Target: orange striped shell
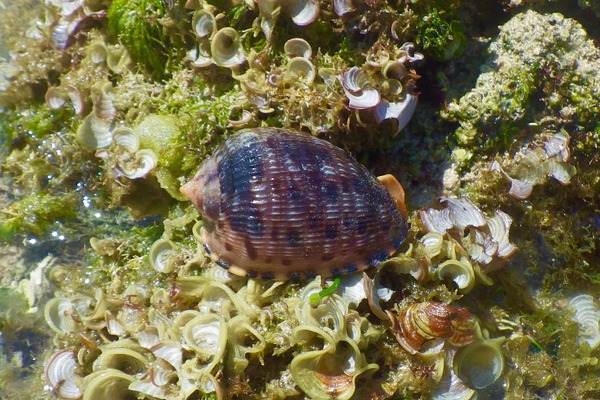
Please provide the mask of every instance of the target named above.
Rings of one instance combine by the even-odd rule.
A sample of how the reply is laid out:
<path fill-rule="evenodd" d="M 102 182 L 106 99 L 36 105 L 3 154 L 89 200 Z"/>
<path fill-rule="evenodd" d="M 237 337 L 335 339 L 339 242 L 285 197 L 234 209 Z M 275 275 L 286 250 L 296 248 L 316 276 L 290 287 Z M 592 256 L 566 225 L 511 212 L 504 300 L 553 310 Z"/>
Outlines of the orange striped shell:
<path fill-rule="evenodd" d="M 402 198 L 393 198 L 385 187 L 370 172 L 342 150 L 326 141 L 285 129 L 256 128 L 243 130 L 229 139 L 203 164 L 193 179 L 182 187 L 181 191 L 195 206 L 203 218 L 202 238 L 205 248 L 213 260 L 234 274 L 279 279 L 294 279 L 309 278 L 318 274 L 326 276 L 337 275 L 360 270 L 384 260 L 399 247 L 407 232 L 402 188 L 392 176 L 392 185 Z"/>

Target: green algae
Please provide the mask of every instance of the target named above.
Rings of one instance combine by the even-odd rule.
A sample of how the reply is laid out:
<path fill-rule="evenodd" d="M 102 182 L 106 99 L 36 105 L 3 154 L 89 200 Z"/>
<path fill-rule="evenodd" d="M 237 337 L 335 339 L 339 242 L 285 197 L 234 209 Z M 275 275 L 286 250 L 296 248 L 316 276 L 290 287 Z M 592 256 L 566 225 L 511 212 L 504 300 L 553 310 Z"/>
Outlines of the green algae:
<path fill-rule="evenodd" d="M 425 54 L 440 62 L 447 61 L 463 53 L 466 45 L 466 37 L 463 32 L 462 22 L 458 19 L 448 15 L 442 11 L 434 8 L 430 13 L 422 17 L 417 24 L 416 29 L 419 33 L 417 37 L 416 43 L 422 47 Z"/>
<path fill-rule="evenodd" d="M 76 211 L 78 204 L 78 196 L 72 192 L 62 196 L 54 196 L 39 192 L 25 197 L 12 203 L 10 207 L 4 210 L 4 221 L 0 220 L 0 240 L 8 241 L 18 234 L 29 233 L 40 236 L 47 232 L 49 228 L 57 222 L 72 219 L 76 217 Z"/>
<path fill-rule="evenodd" d="M 134 59 L 149 70 L 155 78 L 160 78 L 164 75 L 168 54 L 167 50 L 169 46 L 165 28 L 161 23 L 168 15 L 167 2 L 151 0 L 116 0 L 111 2 L 107 12 L 108 22 L 108 28 L 112 35 L 130 51 Z"/>
<path fill-rule="evenodd" d="M 504 209 L 519 222 L 510 232 L 521 251 L 507 267 L 491 275 L 495 285 L 479 288 L 463 297 L 449 283 L 406 281 L 393 286 L 402 292 L 385 306 L 433 299 L 467 306 L 482 319 L 482 326 L 495 335 L 508 337 L 504 350 L 508 363 L 506 399 L 560 396 L 567 398 L 594 398 L 597 394 L 598 349 L 577 345 L 578 328 L 559 302 L 576 289 L 597 293 L 598 211 L 600 182 L 598 176 L 599 126 L 593 115 L 597 114 L 597 50 L 578 24 L 557 14 L 543 15 L 532 11 L 515 15 L 491 41 L 491 51 L 474 88 L 448 106 L 428 102 L 426 92 L 413 125 L 396 138 L 384 137 L 387 128 L 365 128 L 359 118 L 343 109 L 323 110 L 326 101 L 316 92 L 283 90 L 271 99 L 275 112 L 255 118 L 249 125 L 289 126 L 315 131 L 356 150 L 362 161 L 376 164 L 383 146 L 387 158 L 377 167 L 387 169 L 387 161 L 404 165 L 402 172 L 431 196 L 439 194 L 439 182 L 435 182 L 424 160 L 435 163 L 457 162 L 458 183 L 453 193 L 466 194 L 487 210 Z M 182 279 L 152 271 L 147 260 L 149 246 L 162 235 L 180 245 L 180 264 L 195 257 L 197 245 L 191 233 L 197 213 L 182 201 L 178 187 L 228 134 L 236 130 L 230 124 L 239 110 L 250 107 L 232 73 L 214 66 L 199 70 L 190 68 L 167 50 L 166 25 L 189 38 L 178 18 L 172 19 L 164 1 L 158 9 L 146 2 L 112 2 L 107 26 L 143 68 L 117 74 L 79 61 L 85 52 L 86 40 L 60 56 L 72 62 L 59 62 L 48 72 L 60 53 L 54 49 L 21 54 L 20 64 L 36 55 L 45 61 L 27 68 L 13 80 L 9 91 L 0 91 L 0 104 L 9 104 L 1 112 L 6 158 L 5 169 L 28 194 L 16 193 L 4 207 L 0 223 L 3 241 L 14 243 L 24 232 L 44 236 L 54 226 L 67 226 L 81 235 L 90 251 L 54 271 L 54 283 L 62 294 L 75 297 L 99 287 L 116 300 L 133 284 L 145 289 L 185 290 Z M 280 17 L 270 46 L 256 27 L 242 36 L 245 50 L 259 53 L 267 48 L 273 62 L 283 64 L 282 44 L 290 36 L 305 36 L 319 53 L 314 63 L 319 67 L 345 68 L 364 61 L 366 50 L 376 43 L 390 43 L 387 31 L 393 20 L 401 20 L 427 56 L 437 60 L 441 72 L 449 59 L 459 59 L 463 50 L 469 55 L 466 24 L 442 7 L 411 19 L 405 10 L 381 1 L 339 19 L 329 9 L 318 22 L 303 29 Z M 97 77 L 104 74 L 115 83 L 116 123 L 130 126 L 139 131 L 143 144 L 159 154 L 159 164 L 148 178 L 130 181 L 115 178 L 109 164 L 76 146 L 72 133 L 83 118 L 67 107 L 52 111 L 42 103 L 44 88 L 56 84 L 56 75 L 67 78 L 68 65 Z M 481 154 L 509 158 L 519 149 L 537 145 L 531 138 L 539 134 L 538 126 L 565 127 L 572 137 L 573 160 L 579 171 L 568 187 L 550 181 L 537 186 L 528 201 L 517 201 L 507 195 L 508 183 L 487 168 L 489 163 Z M 260 300 L 275 316 L 258 324 L 273 352 L 251 360 L 245 374 L 251 381 L 229 380 L 224 383 L 230 397 L 272 398 L 298 397 L 296 388 L 283 373 L 298 348 L 280 337 L 298 322 L 286 300 L 297 295 L 300 285 L 287 283 L 277 294 L 279 301 Z M 385 334 L 367 351 L 381 367 L 373 381 L 358 390 L 357 396 L 388 398 L 430 395 L 436 389 L 433 364 L 408 355 L 378 322 Z M 228 9 L 229 2 L 210 2 L 226 13 L 221 23 L 247 30 L 258 13 L 242 3 Z M 17 311 L 0 321 L 10 321 L 17 330 L 40 321 L 23 313 L 23 298 L 3 286 L 0 290 Z M 24 378 L 13 368 L 0 368 L 0 395 L 22 395 L 9 382 Z M 441 125 L 432 121 L 441 109 L 446 120 L 460 125 L 448 142 L 432 133 Z M 177 299 L 163 310 L 193 308 L 203 298 L 200 288 L 193 298 Z M 93 210 L 81 211 L 82 196 L 73 194 L 80 181 L 87 193 L 95 193 Z M 198 274 L 204 267 L 204 259 L 190 262 L 188 274 Z M 90 223 L 91 213 L 102 211 L 102 222 Z M 53 146 L 62 150 L 63 157 L 48 157 Z M 416 243 L 420 231 L 414 227 L 409 243 Z M 450 81 L 445 83 L 454 91 L 464 83 Z M 103 26 L 89 36 L 104 37 Z M 72 336 L 62 343 L 81 346 Z M 371 313 L 363 304 L 360 313 Z"/>
<path fill-rule="evenodd" d="M 519 129 L 531 123 L 554 120 L 561 124 L 575 123 L 586 129 L 595 129 L 596 122 L 593 116 L 599 111 L 597 98 L 599 77 L 596 66 L 600 57 L 600 53 L 578 23 L 559 14 L 541 15 L 532 10 L 516 16 L 504 25 L 499 35 L 489 46 L 491 56 L 481 68 L 481 73 L 474 88 L 457 101 L 451 103 L 443 114 L 447 118 L 460 124 L 454 135 L 460 144 L 466 147 L 475 145 L 496 150 L 511 143 Z"/>

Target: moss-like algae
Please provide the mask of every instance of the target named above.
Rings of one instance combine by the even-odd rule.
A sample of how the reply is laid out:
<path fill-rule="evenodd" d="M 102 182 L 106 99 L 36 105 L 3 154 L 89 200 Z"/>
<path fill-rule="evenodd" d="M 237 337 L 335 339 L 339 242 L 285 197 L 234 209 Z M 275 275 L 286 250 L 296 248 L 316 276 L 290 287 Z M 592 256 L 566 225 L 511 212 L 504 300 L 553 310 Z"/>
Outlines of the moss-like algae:
<path fill-rule="evenodd" d="M 542 15 L 532 10 L 516 16 L 503 26 L 499 36 L 490 45 L 491 58 L 483 66 L 475 87 L 456 102 L 452 102 L 444 114 L 449 119 L 461 124 L 454 135 L 462 146 L 478 145 L 487 148 L 500 149 L 511 143 L 518 129 L 530 123 L 547 123 L 551 121 L 561 124 L 575 123 L 587 129 L 593 129 L 596 124 L 594 116 L 600 111 L 598 97 L 600 77 L 596 66 L 600 59 L 600 53 L 578 23 L 559 14 Z"/>
<path fill-rule="evenodd" d="M 434 8 L 430 13 L 422 17 L 417 24 L 416 28 L 419 33 L 417 37 L 416 43 L 422 47 L 425 54 L 440 62 L 446 61 L 462 54 L 466 45 L 466 37 L 463 32 L 462 22 L 448 13 Z"/>
<path fill-rule="evenodd" d="M 168 14 L 167 2 L 154 0 L 116 0 L 111 3 L 107 13 L 108 21 L 108 28 L 112 35 L 130 51 L 134 59 L 153 74 L 157 78 L 163 77 L 167 63 L 169 42 L 165 27 L 161 24 Z"/>
<path fill-rule="evenodd" d="M 413 125 L 391 140 L 384 127 L 372 128 L 343 107 L 323 111 L 323 90 L 281 90 L 271 99 L 272 114 L 258 114 L 247 126 L 286 126 L 318 132 L 356 151 L 361 159 L 388 173 L 390 163 L 398 165 L 410 185 L 433 197 L 441 192 L 432 169 L 456 161 L 458 181 L 452 193 L 467 195 L 487 210 L 502 208 L 516 220 L 511 236 L 521 250 L 508 267 L 491 275 L 495 282 L 490 288 L 481 286 L 466 296 L 458 295 L 451 284 L 410 280 L 394 283 L 397 294 L 387 306 L 431 299 L 463 305 L 480 317 L 482 327 L 495 335 L 508 336 L 505 346 L 507 365 L 505 398 L 533 398 L 537 397 L 594 398 L 598 393 L 598 351 L 577 343 L 578 328 L 561 302 L 575 290 L 596 293 L 600 278 L 596 266 L 600 225 L 598 214 L 600 128 L 593 116 L 598 113 L 598 50 L 575 21 L 531 11 L 516 15 L 491 42 L 492 54 L 483 66 L 476 86 L 445 109 L 432 82 L 458 64 L 463 46 L 472 46 L 474 29 L 453 11 L 461 1 L 427 3 L 436 9 L 427 11 L 422 1 L 403 9 L 386 2 L 360 3 L 357 10 L 339 18 L 324 2 L 319 22 L 300 28 L 281 15 L 270 45 L 252 22 L 259 14 L 244 3 L 210 2 L 225 14 L 219 23 L 233 25 L 242 33 L 243 45 L 247 53 L 267 51 L 270 63 L 284 65 L 283 42 L 293 36 L 306 37 L 313 46 L 315 66 L 341 70 L 364 62 L 369 49 L 377 43 L 391 44 L 389 29 L 395 20 L 400 33 L 417 40 L 426 56 L 437 59 L 437 75 L 424 74 L 425 92 Z M 149 246 L 162 235 L 178 245 L 180 265 L 197 254 L 191 228 L 197 213 L 179 200 L 178 187 L 234 128 L 229 124 L 238 111 L 250 107 L 231 71 L 213 66 L 197 70 L 180 59 L 185 50 L 181 40 L 173 50 L 165 48 L 173 36 L 192 38 L 187 22 L 191 14 L 168 6 L 169 2 L 113 1 L 108 11 L 108 29 L 144 68 L 114 72 L 86 58 L 88 40 L 110 40 L 101 21 L 81 36 L 64 52 L 27 37 L 14 41 L 15 56 L 10 60 L 21 72 L 8 80 L 8 90 L 0 90 L 0 100 L 6 159 L 3 170 L 13 175 L 16 183 L 0 218 L 3 240 L 15 243 L 20 234 L 46 235 L 53 226 L 68 228 L 85 238 L 86 256 L 65 247 L 65 265 L 53 270 L 55 285 L 64 296 L 92 295 L 96 287 L 117 301 L 129 285 L 175 291 L 174 276 L 153 271 L 147 260 Z M 159 152 L 159 166 L 148 178 L 128 181 L 116 178 L 108 163 L 76 145 L 73 133 L 83 118 L 68 107 L 52 111 L 42 102 L 46 88 L 70 82 L 87 92 L 86 77 L 111 80 L 115 86 L 116 124 L 140 129 L 143 145 Z M 508 183 L 489 169 L 485 155 L 507 157 L 528 146 L 539 131 L 535 124 L 557 130 L 564 127 L 572 137 L 573 160 L 579 171 L 569 187 L 550 181 L 536 187 L 527 202 L 517 201 L 507 196 Z M 253 357 L 245 374 L 252 380 L 231 379 L 222 381 L 231 398 L 293 398 L 299 392 L 283 371 L 297 348 L 288 339 L 298 322 L 286 299 L 296 296 L 301 285 L 294 283 L 280 287 L 278 301 L 261 300 L 273 316 L 258 327 L 273 350 L 262 360 Z M 370 320 L 385 332 L 369 353 L 370 361 L 382 365 L 371 384 L 359 389 L 357 396 L 385 398 L 427 396 L 435 390 L 434 366 L 406 353 L 372 314 Z M 14 311 L 4 317 L 17 330 L 30 327 L 21 299 L 7 288 L 0 288 L 0 299 L 10 299 Z M 15 369 L 0 367 L 1 395 L 24 395 L 13 385 L 3 383 L 22 378 Z M 434 117 L 444 108 L 446 120 L 460 125 L 448 143 Z M 199 297 L 161 304 L 164 312 L 198 306 Z M 463 89 L 464 82 L 444 81 L 451 94 Z M 187 272 L 194 277 L 204 259 L 192 261 Z M 62 341 L 61 345 L 81 345 L 75 335 Z M 473 73 L 478 66 L 471 61 L 461 66 Z M 372 147 L 383 148 L 387 160 L 377 161 L 382 151 Z M 471 3 L 470 11 L 487 15 Z M 366 315 L 371 312 L 365 305 L 358 310 Z M 465 57 L 474 55 L 472 49 L 465 48 Z M 409 242 L 417 242 L 415 227 Z M 80 205 L 92 198 L 91 208 Z"/>

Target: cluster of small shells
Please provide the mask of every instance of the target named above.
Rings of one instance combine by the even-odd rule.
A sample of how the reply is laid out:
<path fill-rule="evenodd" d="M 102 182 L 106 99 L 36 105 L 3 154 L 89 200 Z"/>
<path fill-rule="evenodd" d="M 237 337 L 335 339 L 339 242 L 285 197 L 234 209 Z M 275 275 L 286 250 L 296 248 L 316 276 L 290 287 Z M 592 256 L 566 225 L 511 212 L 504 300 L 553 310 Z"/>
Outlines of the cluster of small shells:
<path fill-rule="evenodd" d="M 406 374 L 396 385 L 412 380 L 418 392 L 437 385 L 433 398 L 466 399 L 500 379 L 503 369 L 502 337 L 492 339 L 469 309 L 433 295 L 399 299 L 405 280 L 412 279 L 419 285 L 435 281 L 457 299 L 468 295 L 477 283 L 492 284 L 488 275 L 517 250 L 508 238 L 511 218 L 500 211 L 489 218 L 466 199 L 442 199 L 444 208 L 421 211 L 420 237 L 407 240 L 408 249 L 383 263 L 374 271 L 343 276 L 340 289 L 314 303 L 310 297 L 322 291 L 321 278 L 300 284 L 235 277 L 207 259 L 199 234 L 200 222 L 192 229 L 199 246 L 191 252 L 167 234 L 152 245 L 143 261 L 156 275 L 156 287 L 133 283 L 121 292 L 102 287 L 92 295 L 58 295 L 46 304 L 45 319 L 54 332 L 56 349 L 46 362 L 45 379 L 60 399 L 128 398 L 188 399 L 208 395 L 221 400 L 229 379 L 252 374 L 250 366 L 268 369 L 272 380 L 264 385 L 282 398 L 304 394 L 312 399 L 350 399 L 367 386 L 356 383 L 389 366 L 377 357 L 380 348 L 393 346 L 406 353 L 407 366 L 429 365 L 435 373 L 426 377 L 401 365 L 392 366 L 390 376 Z M 393 33 L 376 42 L 366 53 L 363 65 L 348 65 L 314 48 L 304 38 L 288 38 L 280 58 L 269 59 L 269 52 L 245 48 L 243 39 L 253 31 L 240 32 L 228 25 L 224 11 L 203 1 L 187 1 L 195 43 L 188 56 L 191 67 L 199 71 L 213 65 L 230 70 L 245 98 L 238 105 L 241 117 L 228 121 L 236 129 L 267 115 L 282 114 L 284 124 L 307 128 L 314 134 L 344 126 L 392 123 L 391 135 L 398 134 L 412 118 L 417 102 L 415 87 L 418 76 L 412 68 L 423 58 L 411 43 L 404 43 Z M 46 102 L 53 110 L 71 103 L 76 114 L 83 117 L 76 135 L 79 142 L 102 158 L 115 177 L 143 178 L 157 166 L 157 155 L 143 144 L 135 130 L 118 123 L 113 88 L 107 80 L 88 89 L 65 84 L 47 89 Z M 257 14 L 255 22 L 269 43 L 278 20 L 288 18 L 299 27 L 311 25 L 321 14 L 320 2 L 309 0 L 259 0 L 242 3 Z M 65 48 L 90 7 L 83 1 L 51 3 L 61 9 L 53 37 L 57 48 Z M 132 63 L 126 49 L 96 39 L 86 47 L 89 60 L 119 75 Z M 342 19 L 355 10 L 359 2 L 333 1 L 334 13 Z M 279 371 L 267 361 L 285 352 L 291 361 Z M 372 320 L 356 310 L 362 302 L 372 310 Z M 390 274 L 398 278 L 393 287 L 387 287 L 384 277 Z M 392 397 L 397 387 L 386 385 L 387 395 Z M 98 240 L 91 240 L 92 249 L 97 250 Z M 90 19 L 105 11 L 94 10 Z"/>
<path fill-rule="evenodd" d="M 95 296 L 56 297 L 47 303 L 45 310 L 46 321 L 56 333 L 56 342 L 69 342 L 69 346 L 54 353 L 46 363 L 45 378 L 61 399 L 73 399 L 124 398 L 130 396 L 165 399 L 187 399 L 202 394 L 213 393 L 219 400 L 223 395 L 215 374 L 224 368 L 233 376 L 239 375 L 247 367 L 250 358 L 261 360 L 266 340 L 255 327 L 260 310 L 258 306 L 270 293 L 262 287 L 237 286 L 237 292 L 225 283 L 233 280 L 225 273 L 209 268 L 204 276 L 182 276 L 177 278 L 170 289 L 155 289 L 151 292 L 133 284 L 118 298 L 108 298 L 102 290 L 98 289 Z M 159 239 L 152 248 L 150 264 L 160 272 L 173 268 L 173 263 L 177 263 L 172 243 L 165 239 Z M 189 303 L 196 303 L 194 308 L 183 307 Z"/>
<path fill-rule="evenodd" d="M 46 2 L 53 7 L 48 9 L 56 12 L 46 15 L 46 20 L 43 26 L 52 26 L 51 35 L 52 40 L 55 46 L 60 49 L 65 49 L 70 45 L 76 33 L 87 20 L 102 18 L 106 16 L 106 2 L 90 0 L 75 0 L 71 1 L 59 0 L 51 0 Z M 28 34 L 32 35 L 35 33 L 31 32 Z M 36 30 L 40 29 L 39 25 Z"/>
<path fill-rule="evenodd" d="M 542 143 L 532 148 L 525 149 L 512 160 L 494 160 L 490 166 L 490 170 L 499 171 L 511 184 L 509 193 L 512 197 L 522 200 L 527 198 L 531 195 L 534 186 L 545 182 L 547 176 L 551 176 L 563 185 L 567 185 L 576 173 L 576 168 L 568 163 L 570 156 L 569 142 L 571 137 L 564 131 L 560 131 L 550 135 L 546 135 Z M 502 166 L 503 161 L 507 166 Z"/>
<path fill-rule="evenodd" d="M 115 179 L 123 176 L 130 179 L 142 178 L 149 174 L 157 165 L 158 157 L 152 149 L 140 148 L 140 139 L 133 129 L 123 126 L 115 127 L 115 121 L 116 111 L 114 103 L 113 85 L 109 82 L 102 82 L 93 86 L 91 95 L 93 103 L 92 111 L 83 118 L 77 132 L 77 139 L 81 145 L 88 149 L 96 150 L 96 156 L 105 160 L 107 165 L 113 170 Z M 46 96 L 47 104 L 52 108 L 58 108 L 64 105 L 66 96 L 70 98 L 77 114 L 83 113 L 84 107 L 84 100 L 80 92 L 75 87 L 70 91 L 66 88 L 53 88 L 48 89 Z"/>
<path fill-rule="evenodd" d="M 320 295 L 325 282 L 319 277 L 290 292 L 290 283 L 233 276 L 208 259 L 200 237 L 202 223 L 198 221 L 192 229 L 198 247 L 194 254 L 166 235 L 151 245 L 146 263 L 170 285 L 147 287 L 132 283 L 120 295 L 98 288 L 94 295 L 58 295 L 46 304 L 45 319 L 55 333 L 56 351 L 47 359 L 45 377 L 59 398 L 65 399 L 113 397 L 130 395 L 144 398 L 185 399 L 204 394 L 224 398 L 224 378 L 243 375 L 250 364 L 260 368 L 269 368 L 263 362 L 275 354 L 294 354 L 286 370 L 267 384 L 266 391 L 275 387 L 282 398 L 303 393 L 314 399 L 349 399 L 365 388 L 360 382 L 382 368 L 381 360 L 373 359 L 374 346 L 381 346 L 385 330 L 416 363 L 429 365 L 433 372 L 430 378 L 414 375 L 415 383 L 432 378 L 437 384 L 435 398 L 466 399 L 500 379 L 504 368 L 502 337 L 490 338 L 487 330 L 480 327 L 479 319 L 466 308 L 447 301 L 407 298 L 396 304 L 403 280 L 412 279 L 420 284 L 430 280 L 448 282 L 449 290 L 465 295 L 471 289 L 462 283 L 466 272 L 455 266 L 460 262 L 470 266 L 477 264 L 449 233 L 440 236 L 441 244 L 422 229 L 423 237 L 410 241 L 408 250 L 381 264 L 372 277 L 362 272 L 343 276 L 334 294 Z M 364 301 L 381 323 L 375 323 L 356 310 Z M 92 247 L 101 253 L 101 242 L 92 239 Z M 384 275 L 395 276 L 390 287 Z M 455 223 L 460 225 L 461 217 L 453 215 Z M 389 395 L 396 390 L 391 385 Z"/>
<path fill-rule="evenodd" d="M 307 395 L 316 400 L 326 400 L 332 398 L 347 400 L 353 396 L 357 378 L 368 377 L 380 368 L 377 364 L 368 362 L 362 350 L 379 339 L 379 331 L 373 328 L 364 316 L 360 316 L 355 310 L 349 310 L 347 302 L 337 294 L 329 296 L 321 301 L 316 307 L 312 305 L 309 298 L 321 290 L 321 280 L 319 277 L 302 289 L 295 310 L 299 325 L 292 330 L 292 343 L 301 343 L 300 348 L 309 350 L 299 352 L 290 363 L 290 371 L 297 384 Z"/>
<path fill-rule="evenodd" d="M 244 48 L 240 33 L 230 26 L 218 28 L 223 17 L 214 6 L 203 3 L 189 2 L 188 7 L 197 7 L 192 19 L 192 29 L 198 41 L 187 54 L 194 67 L 203 68 L 212 64 L 232 70 L 233 78 L 239 82 L 247 100 L 239 120 L 230 121 L 232 126 L 239 127 L 249 123 L 256 115 L 282 112 L 295 118 L 284 117 L 285 124 L 298 124 L 308 128 L 315 134 L 334 128 L 341 110 L 347 110 L 358 124 L 365 124 L 372 120 L 375 125 L 387 120 L 395 121 L 390 135 L 398 134 L 410 120 L 415 110 L 418 96 L 415 92 L 416 80 L 420 77 L 410 68 L 424 57 L 416 52 L 413 43 L 400 44 L 379 42 L 370 49 L 363 66 L 341 66 L 333 63 L 320 53 L 314 56 L 310 43 L 302 38 L 291 38 L 284 44 L 285 62 L 280 64 L 268 59 L 267 51 L 258 52 Z M 315 21 L 319 13 L 319 3 L 308 0 L 287 0 L 282 2 L 270 1 L 258 1 L 256 5 L 259 11 L 258 19 L 268 42 L 271 37 L 273 27 L 280 12 L 290 15 L 296 25 L 305 26 Z"/>

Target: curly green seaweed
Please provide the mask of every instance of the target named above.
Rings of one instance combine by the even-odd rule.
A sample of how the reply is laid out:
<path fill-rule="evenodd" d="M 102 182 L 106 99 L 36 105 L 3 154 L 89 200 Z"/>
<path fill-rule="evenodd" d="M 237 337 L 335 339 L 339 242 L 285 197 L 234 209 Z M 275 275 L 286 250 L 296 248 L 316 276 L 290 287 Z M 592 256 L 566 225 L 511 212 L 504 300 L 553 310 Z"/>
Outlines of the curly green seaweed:
<path fill-rule="evenodd" d="M 463 53 L 466 43 L 466 37 L 463 32 L 463 27 L 461 21 L 453 18 L 449 13 L 433 8 L 429 14 L 422 17 L 417 24 L 416 28 L 419 33 L 416 40 L 417 44 L 421 45 L 425 54 L 440 62 L 446 61 Z"/>

